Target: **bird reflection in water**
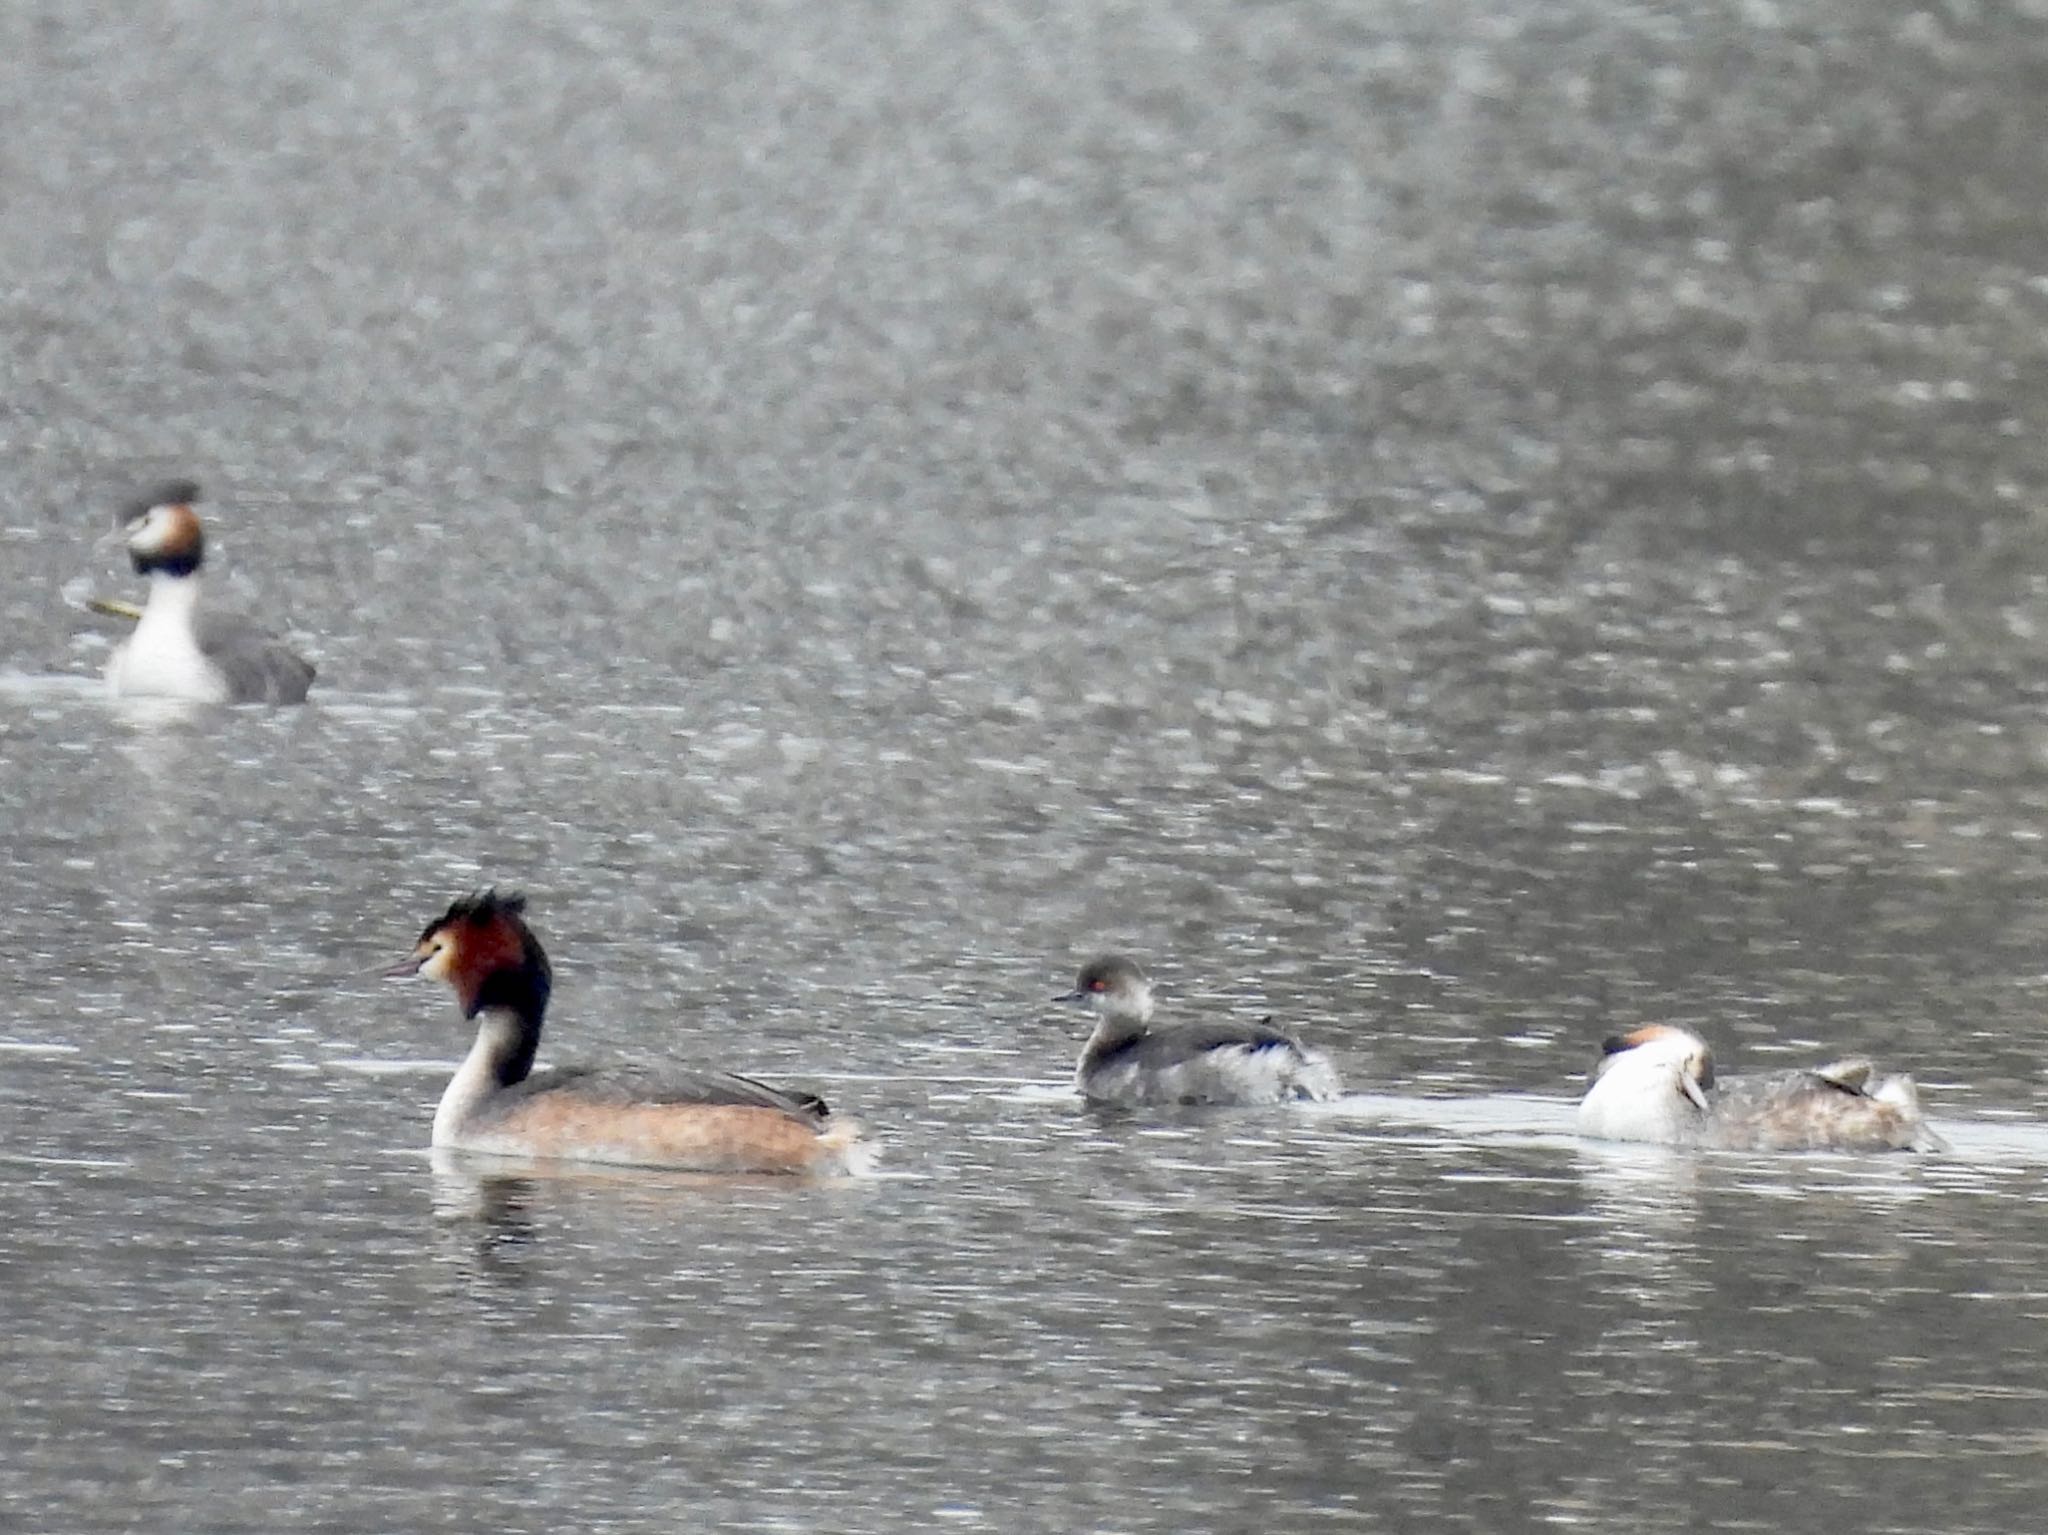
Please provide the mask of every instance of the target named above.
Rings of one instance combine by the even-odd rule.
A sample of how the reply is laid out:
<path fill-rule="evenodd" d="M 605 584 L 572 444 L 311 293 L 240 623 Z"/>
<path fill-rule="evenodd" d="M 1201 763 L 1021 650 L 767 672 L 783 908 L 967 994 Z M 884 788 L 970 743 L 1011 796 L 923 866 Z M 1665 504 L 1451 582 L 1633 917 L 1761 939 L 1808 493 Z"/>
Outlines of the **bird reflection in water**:
<path fill-rule="evenodd" d="M 432 1209 L 437 1223 L 448 1238 L 448 1257 L 473 1278 L 503 1285 L 522 1285 L 528 1278 L 524 1258 L 536 1245 L 536 1224 L 533 1213 L 539 1191 L 535 1178 L 493 1169 L 444 1150 L 430 1152 Z"/>

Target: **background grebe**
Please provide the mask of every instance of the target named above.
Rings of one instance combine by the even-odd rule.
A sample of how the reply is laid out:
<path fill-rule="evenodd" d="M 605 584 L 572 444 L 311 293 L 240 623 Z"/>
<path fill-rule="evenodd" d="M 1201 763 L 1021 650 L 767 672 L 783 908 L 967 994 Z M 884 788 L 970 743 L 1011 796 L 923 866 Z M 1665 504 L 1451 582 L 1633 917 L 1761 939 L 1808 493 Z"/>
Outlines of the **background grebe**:
<path fill-rule="evenodd" d="M 1855 1057 L 1813 1068 L 1754 1074 L 1716 1082 L 1711 1054 L 1705 1042 L 1688 1030 L 1668 1025 L 1651 1025 L 1603 1042 L 1603 1056 L 1577 1114 L 1580 1133 L 1597 1138 L 1736 1149 L 1945 1150 L 1945 1142 L 1927 1126 L 1915 1085 L 1907 1074 L 1877 1076 L 1870 1060 Z"/>
<path fill-rule="evenodd" d="M 1076 1073 L 1077 1088 L 1090 1101 L 1121 1105 L 1241 1105 L 1336 1098 L 1342 1091 L 1338 1075 L 1326 1058 L 1263 1021 L 1152 1025 L 1152 987 L 1142 971 L 1130 958 L 1106 954 L 1089 961 L 1079 973 L 1075 989 L 1053 1000 L 1094 1006 L 1099 1020 L 1083 1049 Z"/>
<path fill-rule="evenodd" d="M 647 1067 L 532 1069 L 552 986 L 552 969 L 539 941 L 523 919 L 524 897 L 487 889 L 457 900 L 423 931 L 411 956 L 385 973 L 394 978 L 422 974 L 451 985 L 464 1018 L 478 1020 L 475 1042 L 442 1096 L 431 1133 L 433 1146 L 486 1153 L 720 1172 L 798 1173 L 856 1171 L 873 1157 L 853 1121 L 831 1121 L 825 1101 L 809 1093 L 784 1091 L 740 1075 Z"/>
<path fill-rule="evenodd" d="M 303 703 L 315 674 L 314 667 L 291 650 L 282 638 L 241 614 L 201 605 L 204 532 L 193 506 L 201 494 L 197 483 L 182 479 L 155 486 L 125 507 L 117 520 L 135 571 L 150 578 L 148 597 L 134 633 L 113 652 L 105 675 L 116 695 L 170 697 L 210 703 Z"/>

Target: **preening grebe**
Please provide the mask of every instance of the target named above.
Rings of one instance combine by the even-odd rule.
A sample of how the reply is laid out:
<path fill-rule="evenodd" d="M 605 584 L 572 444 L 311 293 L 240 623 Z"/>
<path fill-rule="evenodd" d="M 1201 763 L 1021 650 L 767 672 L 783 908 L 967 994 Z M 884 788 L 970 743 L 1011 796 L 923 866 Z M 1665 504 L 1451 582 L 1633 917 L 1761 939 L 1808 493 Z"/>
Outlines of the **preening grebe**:
<path fill-rule="evenodd" d="M 1710 1051 L 1698 1036 L 1672 1025 L 1650 1025 L 1603 1042 L 1604 1054 L 1578 1112 L 1579 1133 L 1598 1138 L 1734 1149 L 1945 1150 L 1945 1142 L 1927 1126 L 1916 1088 L 1908 1075 L 1877 1076 L 1870 1060 L 1853 1057 L 1811 1069 L 1794 1069 L 1728 1079 L 1717 1086 Z"/>
<path fill-rule="evenodd" d="M 1264 1022 L 1152 1025 L 1151 985 L 1134 961 L 1107 954 L 1090 961 L 1079 973 L 1075 989 L 1053 1000 L 1093 1005 L 1099 1019 L 1081 1054 L 1076 1076 L 1077 1089 L 1090 1101 L 1118 1105 L 1241 1105 L 1335 1098 L 1342 1091 L 1338 1075 L 1326 1058 Z"/>
<path fill-rule="evenodd" d="M 661 1069 L 532 1069 L 553 980 L 547 956 L 523 918 L 524 898 L 487 889 L 456 901 L 422 932 L 411 956 L 385 973 L 394 978 L 421 974 L 450 984 L 464 1017 L 479 1020 L 475 1042 L 442 1096 L 433 1124 L 432 1146 L 474 1152 L 715 1172 L 794 1173 L 852 1171 L 872 1157 L 853 1122 L 831 1120 L 824 1100 L 808 1093 L 783 1091 L 735 1074 Z"/>
<path fill-rule="evenodd" d="M 116 695 L 168 697 L 208 703 L 300 703 L 307 695 L 315 670 L 278 636 L 240 615 L 202 606 L 200 573 L 204 552 L 203 530 L 193 507 L 201 492 L 194 481 L 174 481 L 156 486 L 129 504 L 117 520 L 136 572 L 150 578 L 148 599 L 134 633 L 114 651 L 105 674 Z"/>

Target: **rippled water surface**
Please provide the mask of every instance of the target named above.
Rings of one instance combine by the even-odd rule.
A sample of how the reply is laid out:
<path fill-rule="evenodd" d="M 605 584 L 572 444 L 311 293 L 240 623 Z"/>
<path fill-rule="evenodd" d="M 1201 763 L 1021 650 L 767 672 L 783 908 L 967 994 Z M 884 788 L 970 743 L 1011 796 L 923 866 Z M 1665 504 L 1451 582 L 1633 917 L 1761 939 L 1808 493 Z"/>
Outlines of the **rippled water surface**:
<path fill-rule="evenodd" d="M 0 15 L 0 1190 L 0 1526 L 38 1531 L 1750 1529 L 2010 1531 L 2038 1524 L 2048 1307 L 2042 937 L 2048 930 L 2047 168 L 2048 17 L 2034 6 L 1300 4 L 759 6 L 728 16 L 640 4 L 279 7 L 170 0 L 133 9 L 17 6 Z M 661 1053 L 819 1087 L 886 1145 L 883 1176 L 818 1185 L 434 1162 L 422 1147 L 462 1030 L 445 995 L 371 979 L 453 895 L 487 880 L 524 888 L 557 963 L 555 1058 Z M 1955 1152 L 1931 1159 L 1674 1155 L 1577 1143 L 1569 1108 L 1600 1035 L 1654 1017 L 1697 1027 L 1737 1069 L 1865 1050 L 1912 1068 Z M 322 670 L 310 707 L 194 714 L 112 707 L 92 683 L 119 628 L 74 604 L 133 584 L 92 542 L 135 481 L 176 469 L 208 483 L 218 588 L 295 630 Z M 1335 1055 L 1358 1093 L 1314 1111 L 1127 1118 L 1086 1113 L 1065 1086 L 1079 1030 L 1045 1003 L 1104 944 L 1142 956 L 1173 1013 L 1273 1014 Z"/>

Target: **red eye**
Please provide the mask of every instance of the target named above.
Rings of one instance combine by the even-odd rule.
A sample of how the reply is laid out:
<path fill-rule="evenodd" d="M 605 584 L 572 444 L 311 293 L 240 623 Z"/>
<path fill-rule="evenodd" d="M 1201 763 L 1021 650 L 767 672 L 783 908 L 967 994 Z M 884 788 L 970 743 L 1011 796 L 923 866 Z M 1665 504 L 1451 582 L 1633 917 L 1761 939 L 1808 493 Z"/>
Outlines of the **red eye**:
<path fill-rule="evenodd" d="M 1099 992 L 1107 990 L 1107 982 L 1101 979 L 1097 979 L 1090 982 L 1089 987 L 1091 991 Z"/>

